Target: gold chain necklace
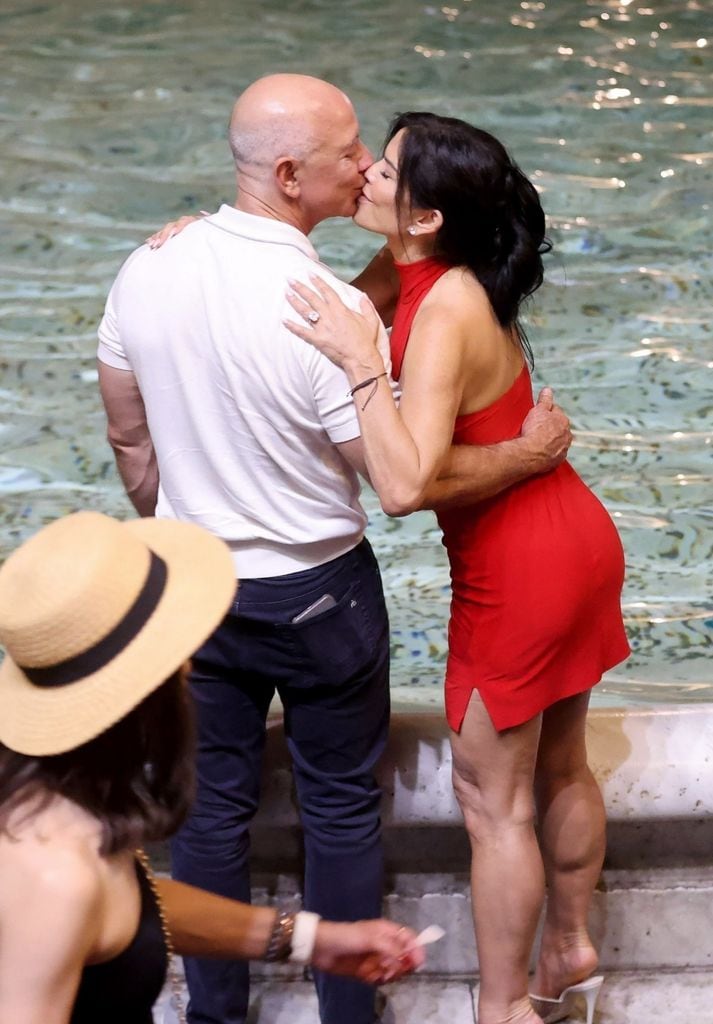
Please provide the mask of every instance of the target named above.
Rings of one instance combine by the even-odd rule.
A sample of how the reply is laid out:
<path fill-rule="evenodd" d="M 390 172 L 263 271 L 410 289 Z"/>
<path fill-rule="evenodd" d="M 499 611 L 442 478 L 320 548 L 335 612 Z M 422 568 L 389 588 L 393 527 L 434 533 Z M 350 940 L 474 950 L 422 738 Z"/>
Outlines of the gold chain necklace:
<path fill-rule="evenodd" d="M 154 873 L 147 854 L 143 849 L 137 849 L 135 853 L 136 858 L 142 867 L 155 900 L 165 944 L 167 957 L 167 973 L 171 992 L 170 1003 L 179 1024 L 187 1024 L 187 1018 L 182 996 L 182 982 L 177 969 L 175 959 L 175 951 L 170 933 L 163 903 L 156 882 Z"/>

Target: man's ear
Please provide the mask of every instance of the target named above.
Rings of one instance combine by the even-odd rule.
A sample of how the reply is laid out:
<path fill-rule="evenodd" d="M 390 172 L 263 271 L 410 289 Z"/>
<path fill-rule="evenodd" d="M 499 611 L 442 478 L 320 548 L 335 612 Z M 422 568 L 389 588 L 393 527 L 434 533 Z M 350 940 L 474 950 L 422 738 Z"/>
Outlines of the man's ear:
<path fill-rule="evenodd" d="M 297 161 L 291 157 L 281 157 L 276 161 L 274 171 L 275 179 L 279 187 L 284 194 L 290 198 L 295 198 L 299 197 L 300 187 L 297 175 Z"/>

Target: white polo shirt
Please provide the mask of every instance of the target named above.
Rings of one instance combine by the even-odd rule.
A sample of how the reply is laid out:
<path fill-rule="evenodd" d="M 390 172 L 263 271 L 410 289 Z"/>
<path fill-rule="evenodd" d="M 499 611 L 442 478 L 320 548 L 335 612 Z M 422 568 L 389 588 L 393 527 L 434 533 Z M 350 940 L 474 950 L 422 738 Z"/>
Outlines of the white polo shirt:
<path fill-rule="evenodd" d="M 158 463 L 160 480 L 156 516 L 198 523 L 226 541 L 233 552 L 238 578 L 273 577 L 320 565 L 352 549 L 362 538 L 367 520 L 359 501 L 358 476 L 333 445 L 359 436 L 360 430 L 346 375 L 318 351 L 289 332 L 281 321 L 297 317 L 285 298 L 290 277 L 309 284 L 309 273 L 319 272 L 353 308 L 357 309 L 361 293 L 340 281 L 322 264 L 307 237 L 291 225 L 241 212 L 224 204 L 218 213 L 193 224 L 159 250 L 140 247 L 124 264 L 111 290 L 99 331 L 98 359 L 112 367 L 131 370 L 137 378 Z M 386 332 L 382 331 L 379 346 L 390 370 Z"/>

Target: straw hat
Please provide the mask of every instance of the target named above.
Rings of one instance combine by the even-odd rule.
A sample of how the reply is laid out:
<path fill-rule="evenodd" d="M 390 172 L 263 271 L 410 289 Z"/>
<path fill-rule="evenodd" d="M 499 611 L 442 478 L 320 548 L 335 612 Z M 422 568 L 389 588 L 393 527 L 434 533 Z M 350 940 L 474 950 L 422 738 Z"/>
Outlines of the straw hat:
<path fill-rule="evenodd" d="M 0 640 L 7 652 L 0 668 L 0 741 L 16 752 L 38 756 L 60 754 L 89 741 L 121 719 L 177 669 L 213 631 L 228 610 L 236 590 L 235 569 L 227 545 L 199 527 L 171 520 L 142 519 L 121 523 L 97 512 L 78 512 L 47 525 L 10 556 L 0 570 Z"/>

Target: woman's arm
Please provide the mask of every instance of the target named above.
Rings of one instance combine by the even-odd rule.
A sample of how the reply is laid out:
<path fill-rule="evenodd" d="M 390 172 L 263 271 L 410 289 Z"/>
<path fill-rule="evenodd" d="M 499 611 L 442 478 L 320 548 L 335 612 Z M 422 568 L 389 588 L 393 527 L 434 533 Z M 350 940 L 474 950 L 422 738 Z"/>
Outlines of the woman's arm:
<path fill-rule="evenodd" d="M 317 292 L 294 282 L 295 296 L 289 301 L 304 320 L 300 324 L 286 323 L 291 331 L 320 349 L 327 357 L 345 369 L 352 385 L 380 377 L 355 394 L 368 472 L 385 512 L 398 517 L 420 508 L 460 507 L 480 502 L 529 477 L 551 470 L 565 458 L 572 440 L 569 419 L 553 402 L 551 389 L 544 388 L 535 407 L 526 416 L 520 437 L 488 446 L 450 446 L 450 441 L 464 386 L 472 371 L 465 358 L 481 314 L 480 304 L 463 295 L 457 280 L 434 302 L 421 307 L 411 332 L 401 375 L 402 395 L 398 411 L 382 385 L 383 365 L 373 342 L 378 323 L 367 301 L 362 301 L 362 315 L 347 310 L 325 283 L 312 278 Z M 316 324 L 309 324 L 308 315 L 311 309 L 320 314 Z"/>
<path fill-rule="evenodd" d="M 176 953 L 210 958 L 261 959 L 265 955 L 276 920 L 275 909 L 242 904 L 169 879 L 155 879 Z M 374 983 L 390 980 L 413 970 L 423 962 L 423 953 L 414 943 L 416 933 L 385 920 L 348 923 L 319 921 L 310 962 L 320 969 L 359 978 Z"/>
<path fill-rule="evenodd" d="M 436 305 L 419 310 L 418 329 L 412 331 L 402 374 L 402 398 L 398 409 L 384 377 L 384 365 L 375 343 L 378 327 L 377 315 L 366 299 L 362 301 L 362 314 L 347 309 L 334 291 L 324 281 L 312 278 L 314 291 L 294 281 L 295 296 L 290 302 L 303 318 L 313 309 L 320 315 L 314 327 L 290 322 L 288 326 L 291 331 L 317 347 L 334 362 L 343 367 L 354 392 L 369 477 L 385 512 L 390 515 L 404 515 L 420 507 L 450 448 L 454 423 L 463 394 L 463 358 L 467 338 L 452 310 L 448 318 L 449 330 L 444 344 L 443 313 Z"/>
<path fill-rule="evenodd" d="M 156 885 L 160 895 L 173 943 L 178 954 L 205 957 L 251 959 L 261 959 L 265 954 L 275 921 L 275 912 L 272 908 L 258 907 L 221 897 L 186 884 L 164 878 L 156 878 Z"/>

